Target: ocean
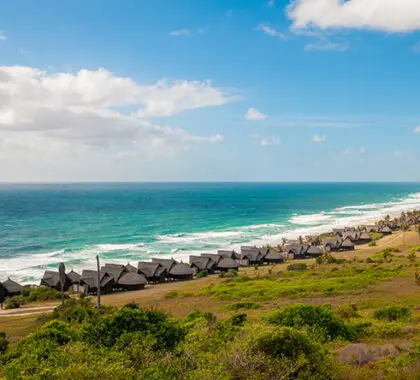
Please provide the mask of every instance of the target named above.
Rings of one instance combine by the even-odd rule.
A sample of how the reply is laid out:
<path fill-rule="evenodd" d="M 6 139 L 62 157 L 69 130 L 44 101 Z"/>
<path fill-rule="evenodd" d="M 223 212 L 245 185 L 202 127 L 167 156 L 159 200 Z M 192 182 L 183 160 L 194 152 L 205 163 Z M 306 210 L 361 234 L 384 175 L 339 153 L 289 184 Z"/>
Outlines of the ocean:
<path fill-rule="evenodd" d="M 276 244 L 284 237 L 290 238 L 327 231 L 336 226 L 354 225 L 364 221 L 377 219 L 388 214 L 397 215 L 404 211 L 420 207 L 420 183 L 116 183 L 96 184 L 0 184 L 0 281 L 8 276 L 23 283 L 38 283 L 45 269 L 58 267 L 60 262 L 64 262 L 67 269 L 95 268 L 95 256 L 99 253 L 102 262 L 133 263 L 156 256 L 187 260 L 188 255 L 203 252 L 212 252 L 222 248 L 234 248 L 244 244 Z"/>

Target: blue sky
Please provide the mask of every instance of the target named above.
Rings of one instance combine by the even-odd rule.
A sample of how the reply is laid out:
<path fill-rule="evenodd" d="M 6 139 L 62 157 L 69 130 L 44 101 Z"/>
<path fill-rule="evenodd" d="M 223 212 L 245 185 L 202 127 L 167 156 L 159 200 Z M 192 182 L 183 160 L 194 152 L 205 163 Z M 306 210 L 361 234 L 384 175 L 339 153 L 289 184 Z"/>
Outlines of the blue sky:
<path fill-rule="evenodd" d="M 0 180 L 5 181 L 138 181 L 420 181 L 420 113 L 418 109 L 420 90 L 420 4 L 412 0 L 351 0 L 344 3 L 338 0 L 299 0 L 290 6 L 290 1 L 242 0 L 176 1 L 164 0 L 124 1 L 96 0 L 71 2 L 15 0 L 0 3 Z"/>

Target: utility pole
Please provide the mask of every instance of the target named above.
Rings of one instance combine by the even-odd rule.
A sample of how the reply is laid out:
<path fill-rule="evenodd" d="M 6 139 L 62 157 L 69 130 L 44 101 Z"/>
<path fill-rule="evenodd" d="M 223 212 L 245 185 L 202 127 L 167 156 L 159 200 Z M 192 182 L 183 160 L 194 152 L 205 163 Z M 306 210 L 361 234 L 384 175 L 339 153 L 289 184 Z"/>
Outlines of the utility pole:
<path fill-rule="evenodd" d="M 97 304 L 98 314 L 101 314 L 101 277 L 100 268 L 99 255 L 96 256 L 97 262 Z"/>

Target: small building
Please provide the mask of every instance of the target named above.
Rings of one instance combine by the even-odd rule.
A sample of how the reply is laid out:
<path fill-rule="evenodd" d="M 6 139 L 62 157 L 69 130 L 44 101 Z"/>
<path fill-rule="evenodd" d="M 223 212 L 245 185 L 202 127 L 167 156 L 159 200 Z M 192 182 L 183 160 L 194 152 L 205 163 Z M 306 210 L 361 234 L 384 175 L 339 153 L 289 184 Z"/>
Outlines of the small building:
<path fill-rule="evenodd" d="M 203 253 L 199 256 L 209 258 L 213 260 L 217 264 L 222 258 L 223 257 L 216 254 L 207 253 Z"/>
<path fill-rule="evenodd" d="M 120 280 L 123 275 L 123 274 L 128 273 L 128 271 L 124 265 L 108 263 L 107 263 L 101 268 L 101 272 L 105 272 L 111 275 L 114 279 L 114 288 L 119 289 L 123 288 L 120 285 Z"/>
<path fill-rule="evenodd" d="M 61 291 L 62 289 L 62 285 L 60 279 L 60 273 L 57 271 L 45 271 L 40 283 L 40 285 L 55 289 L 59 291 Z M 70 285 L 70 282 L 66 275 L 66 279 L 64 285 L 63 283 L 63 291 L 67 291 Z"/>
<path fill-rule="evenodd" d="M 144 289 L 145 285 L 147 284 L 147 280 L 145 276 L 141 274 L 134 272 L 126 271 L 128 272 L 123 273 L 119 280 L 119 284 L 118 285 L 124 290 L 137 290 Z"/>
<path fill-rule="evenodd" d="M 170 259 L 152 258 L 152 263 L 158 263 L 162 265 L 167 270 L 168 274 L 173 267 L 178 264 L 178 262 L 172 258 Z"/>
<path fill-rule="evenodd" d="M 269 263 L 282 263 L 284 262 L 284 258 L 282 254 L 273 250 L 274 251 L 269 251 L 265 256 L 263 260 L 264 262 Z"/>
<path fill-rule="evenodd" d="M 217 255 L 221 256 L 223 258 L 230 258 L 234 260 L 240 260 L 240 255 L 233 250 L 232 251 L 226 250 L 219 250 L 218 252 L 217 250 Z"/>
<path fill-rule="evenodd" d="M 214 273 L 217 267 L 217 262 L 213 261 L 213 259 L 209 257 L 197 256 L 191 256 L 189 257 L 190 267 L 194 270 L 195 274 L 196 274 L 200 272 L 205 271 L 210 274 Z"/>
<path fill-rule="evenodd" d="M 168 273 L 166 269 L 163 265 L 159 263 L 147 262 L 140 262 L 142 261 L 138 262 L 138 273 L 144 275 L 149 283 L 161 283 L 165 282 Z"/>
<path fill-rule="evenodd" d="M 218 270 L 223 271 L 227 271 L 231 269 L 238 271 L 239 270 L 239 266 L 238 261 L 235 260 L 231 258 L 222 258 L 219 262 L 217 268 Z"/>
<path fill-rule="evenodd" d="M 367 243 L 373 240 L 372 239 L 372 238 L 370 234 L 366 232 L 362 232 L 359 237 L 359 241 L 357 242 L 364 244 L 362 243 Z"/>
<path fill-rule="evenodd" d="M 323 242 L 324 251 L 326 252 L 337 251 L 340 249 L 341 243 L 341 239 L 333 238 L 328 238 L 330 239 L 325 239 Z"/>
<path fill-rule="evenodd" d="M 303 257 L 305 256 L 308 249 L 309 249 L 309 245 L 305 244 L 293 244 L 286 247 L 285 251 L 289 257 L 293 257 L 294 258 L 299 257 Z"/>
<path fill-rule="evenodd" d="M 6 293 L 6 297 L 11 297 L 19 295 L 21 295 L 23 290 L 23 286 L 14 281 L 9 278 L 4 282 L 2 284 L 3 288 L 4 288 Z"/>
<path fill-rule="evenodd" d="M 360 235 L 361 234 L 357 231 L 347 231 L 342 234 L 343 239 L 349 238 L 352 242 L 354 242 L 355 243 L 359 241 Z"/>
<path fill-rule="evenodd" d="M 392 229 L 388 226 L 384 226 L 386 227 L 381 228 L 379 232 L 385 235 L 388 235 L 392 234 Z"/>
<path fill-rule="evenodd" d="M 68 274 L 67 272 L 67 277 L 69 281 L 69 285 L 73 288 L 73 290 L 78 292 L 80 283 L 81 275 L 76 272 L 73 270 L 71 270 Z"/>
<path fill-rule="evenodd" d="M 317 257 L 322 256 L 323 252 L 323 250 L 321 246 L 315 245 L 311 245 L 308 249 L 306 253 L 307 256 L 310 257 Z"/>
<path fill-rule="evenodd" d="M 194 271 L 193 269 L 186 264 L 182 263 L 179 263 L 172 267 L 172 268 L 169 273 L 169 276 L 176 280 L 180 281 L 191 280 L 193 279 Z"/>
<path fill-rule="evenodd" d="M 100 286 L 101 294 L 106 294 L 111 293 L 115 285 L 115 281 L 113 275 L 105 271 L 100 271 L 100 281 L 98 285 L 98 272 L 94 270 L 83 270 L 81 276 L 80 285 L 84 286 L 84 294 L 96 294 Z"/>
<path fill-rule="evenodd" d="M 246 247 L 248 248 L 241 247 L 240 264 L 241 265 L 245 266 L 254 265 L 262 265 L 264 256 L 260 250 L 258 248 L 254 247 Z"/>
<path fill-rule="evenodd" d="M 333 234 L 340 236 L 342 236 L 345 231 L 345 229 L 343 228 L 333 228 L 332 230 Z"/>
<path fill-rule="evenodd" d="M 347 238 L 343 240 L 340 246 L 340 249 L 346 251 L 353 250 L 355 249 L 355 245 L 353 241 L 349 238 L 347 236 Z"/>
<path fill-rule="evenodd" d="M 132 272 L 137 273 L 138 269 L 134 266 L 129 263 L 124 267 L 130 272 Z"/>

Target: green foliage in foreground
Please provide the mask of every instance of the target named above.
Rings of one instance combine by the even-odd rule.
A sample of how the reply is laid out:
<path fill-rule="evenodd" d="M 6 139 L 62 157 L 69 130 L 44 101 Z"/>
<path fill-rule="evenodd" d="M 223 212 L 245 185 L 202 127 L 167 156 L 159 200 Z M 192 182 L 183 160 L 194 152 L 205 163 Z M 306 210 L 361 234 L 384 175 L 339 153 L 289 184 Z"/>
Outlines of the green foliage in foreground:
<path fill-rule="evenodd" d="M 418 245 L 408 250 L 408 252 L 413 253 L 420 252 L 420 245 Z"/>
<path fill-rule="evenodd" d="M 259 304 L 252 302 L 237 302 L 228 306 L 227 309 L 235 311 L 241 309 L 257 309 L 261 306 Z"/>
<path fill-rule="evenodd" d="M 301 329 L 303 328 L 325 340 L 331 340 L 340 338 L 344 340 L 353 341 L 358 337 L 356 329 L 352 326 L 345 323 L 341 318 L 334 314 L 330 305 L 317 306 L 304 304 L 295 304 L 283 308 L 270 314 L 264 318 L 268 323 L 276 325 L 287 326 Z"/>
<path fill-rule="evenodd" d="M 22 295 L 12 297 L 8 299 L 5 303 L 5 309 L 11 309 L 18 308 L 22 305 L 32 302 L 43 301 L 47 301 L 61 299 L 61 293 L 55 289 L 50 288 L 42 286 L 33 289 L 26 287 L 23 290 Z M 68 298 L 67 294 L 65 298 Z"/>
<path fill-rule="evenodd" d="M 376 310 L 374 314 L 374 318 L 382 320 L 387 320 L 391 322 L 394 321 L 409 321 L 411 317 L 411 309 L 408 307 L 396 305 L 391 305 L 386 307 Z"/>
<path fill-rule="evenodd" d="M 332 270 L 328 268 L 322 268 L 316 271 L 300 271 L 282 272 L 270 275 L 257 277 L 249 277 L 242 275 L 235 278 L 226 279 L 222 282 L 217 284 L 212 284 L 202 288 L 193 295 L 198 296 L 212 296 L 221 300 L 252 301 L 260 301 L 277 299 L 283 297 L 294 298 L 301 297 L 324 296 L 356 293 L 368 286 L 405 274 L 403 267 L 364 267 L 344 266 L 339 269 Z M 181 292 L 176 296 L 182 296 Z"/>

